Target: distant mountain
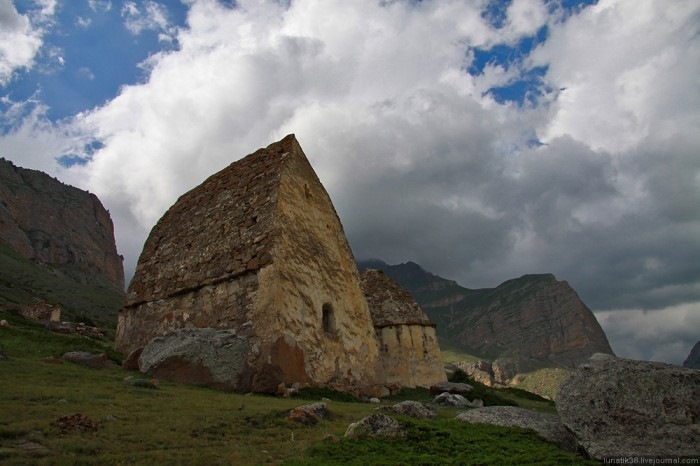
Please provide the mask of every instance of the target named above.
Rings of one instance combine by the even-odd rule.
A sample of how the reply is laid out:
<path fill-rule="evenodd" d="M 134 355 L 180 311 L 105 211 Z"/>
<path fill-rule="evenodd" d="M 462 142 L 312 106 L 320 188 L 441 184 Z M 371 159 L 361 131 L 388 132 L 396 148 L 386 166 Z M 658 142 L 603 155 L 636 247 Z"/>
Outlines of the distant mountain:
<path fill-rule="evenodd" d="M 0 157 L 0 305 L 9 308 L 30 304 L 39 299 L 62 306 L 65 316 L 86 316 L 111 326 L 116 323 L 116 315 L 124 300 L 124 275 L 122 257 L 117 253 L 111 217 L 96 195 L 65 184 L 42 172 L 19 167 Z"/>
<path fill-rule="evenodd" d="M 700 340 L 694 346 L 686 359 L 683 364 L 683 367 L 695 369 L 700 369 Z"/>
<path fill-rule="evenodd" d="M 551 274 L 527 275 L 507 281 L 495 288 L 469 289 L 461 286 L 454 281 L 432 274 L 413 262 L 391 266 L 379 260 L 358 262 L 359 269 L 375 268 L 380 269 L 408 290 L 435 324 L 442 345 L 454 345 L 466 352 L 486 359 L 517 358 L 541 365 L 573 368 L 597 352 L 612 354 L 612 350 L 602 329 L 593 314 L 567 282 L 558 280 Z"/>

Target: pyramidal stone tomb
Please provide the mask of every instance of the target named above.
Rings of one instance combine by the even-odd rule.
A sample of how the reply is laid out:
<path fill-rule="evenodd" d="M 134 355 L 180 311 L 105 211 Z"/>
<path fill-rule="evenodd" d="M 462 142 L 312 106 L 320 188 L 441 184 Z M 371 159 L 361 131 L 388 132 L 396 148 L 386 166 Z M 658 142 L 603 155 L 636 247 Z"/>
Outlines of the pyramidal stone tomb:
<path fill-rule="evenodd" d="M 135 367 L 154 375 L 241 391 L 275 392 L 281 384 L 298 383 L 366 393 L 386 392 L 386 386 L 427 386 L 445 379 L 434 329 L 421 310 L 418 320 L 394 322 L 371 313 L 356 264 L 333 204 L 293 134 L 228 166 L 179 198 L 154 227 L 145 244 L 127 294 L 127 304 L 119 313 L 116 346 Z M 401 344 L 386 344 L 388 327 L 393 328 L 394 340 L 402 336 Z M 418 374 L 398 382 L 396 374 Z M 190 343 L 203 331 L 204 341 Z M 395 367 L 387 377 L 384 367 Z"/>

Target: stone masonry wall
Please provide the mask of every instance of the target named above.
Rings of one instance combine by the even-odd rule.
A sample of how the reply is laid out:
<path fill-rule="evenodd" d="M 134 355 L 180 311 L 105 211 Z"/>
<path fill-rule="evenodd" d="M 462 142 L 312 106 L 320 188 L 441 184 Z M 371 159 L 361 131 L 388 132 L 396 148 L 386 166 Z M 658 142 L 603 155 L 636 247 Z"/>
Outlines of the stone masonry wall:
<path fill-rule="evenodd" d="M 305 376 L 314 383 L 345 389 L 353 385 L 368 385 L 373 383 L 375 364 L 378 352 L 369 311 L 361 289 L 356 265 L 341 224 L 330 199 L 296 141 L 292 139 L 286 149 L 290 152 L 282 173 L 276 212 L 278 234 L 272 252 L 274 265 L 260 272 L 260 289 L 256 299 L 255 333 L 263 341 L 272 343 L 261 355 L 285 371 L 286 382 L 301 381 Z"/>
<path fill-rule="evenodd" d="M 441 358 L 439 346 L 434 326 L 425 325 L 390 325 L 376 329 L 380 349 L 380 370 L 385 384 L 398 384 L 405 387 L 429 387 L 436 383 L 446 381 L 446 375 Z"/>
<path fill-rule="evenodd" d="M 156 336 L 163 335 L 181 328 L 206 327 L 236 330 L 236 334 L 246 334 L 251 332 L 252 325 L 249 320 L 254 298 L 258 288 L 258 281 L 255 273 L 246 273 L 235 278 L 199 288 L 160 300 L 145 302 L 122 310 L 116 337 L 116 349 L 125 354 L 144 346 Z"/>

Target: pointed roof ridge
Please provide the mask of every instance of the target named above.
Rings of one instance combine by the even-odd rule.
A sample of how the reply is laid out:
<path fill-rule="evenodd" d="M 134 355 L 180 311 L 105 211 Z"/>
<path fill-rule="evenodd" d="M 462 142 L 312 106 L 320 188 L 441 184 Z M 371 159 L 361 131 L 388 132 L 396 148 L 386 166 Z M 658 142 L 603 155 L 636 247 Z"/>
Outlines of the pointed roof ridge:
<path fill-rule="evenodd" d="M 361 275 L 362 288 L 368 302 L 374 326 L 378 328 L 394 325 L 415 325 L 434 326 L 423 310 L 418 304 L 410 293 L 397 282 L 386 275 L 383 271 L 375 269 L 367 269 Z"/>

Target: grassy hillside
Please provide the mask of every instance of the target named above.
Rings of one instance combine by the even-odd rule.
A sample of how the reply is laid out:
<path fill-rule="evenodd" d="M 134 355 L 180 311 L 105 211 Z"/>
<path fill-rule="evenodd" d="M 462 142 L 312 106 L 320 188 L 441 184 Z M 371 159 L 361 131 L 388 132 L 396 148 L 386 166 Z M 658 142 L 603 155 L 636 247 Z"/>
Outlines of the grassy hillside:
<path fill-rule="evenodd" d="M 315 426 L 302 426 L 287 420 L 285 414 L 290 408 L 315 400 L 311 399 L 285 399 L 252 395 L 243 395 L 176 383 L 161 382 L 157 390 L 126 385 L 122 379 L 130 374 L 119 370 L 91 369 L 69 363 L 57 365 L 45 362 L 45 356 L 59 356 L 66 350 L 106 351 L 110 343 L 51 333 L 14 315 L 0 311 L 0 319 L 8 319 L 11 326 L 0 328 L 0 345 L 11 359 L 0 363 L 0 463 L 10 465 L 40 464 L 63 465 L 162 464 L 213 465 L 224 464 L 247 465 L 278 464 L 297 465 L 362 464 L 593 464 L 576 455 L 566 453 L 527 430 L 468 424 L 454 420 L 457 409 L 440 408 L 437 421 L 418 421 L 401 418 L 408 426 L 408 437 L 401 440 L 347 440 L 341 437 L 349 424 L 375 412 L 376 405 L 357 402 L 329 401 L 330 418 Z M 60 417 L 81 414 L 85 430 L 61 428 Z M 517 403 L 524 400 L 515 392 L 509 396 Z M 406 396 L 413 399 L 417 391 L 407 391 Z M 336 436 L 331 440 L 323 440 L 328 435 Z"/>
<path fill-rule="evenodd" d="M 59 304 L 62 309 L 62 319 L 74 321 L 87 318 L 103 329 L 108 330 L 116 328 L 117 311 L 124 305 L 124 292 L 101 280 L 94 283 L 81 283 L 76 274 L 68 267 L 60 268 L 44 264 L 39 264 L 26 259 L 0 243 L 0 307 L 15 307 L 32 303 L 38 298 L 43 299 L 52 304 Z"/>

